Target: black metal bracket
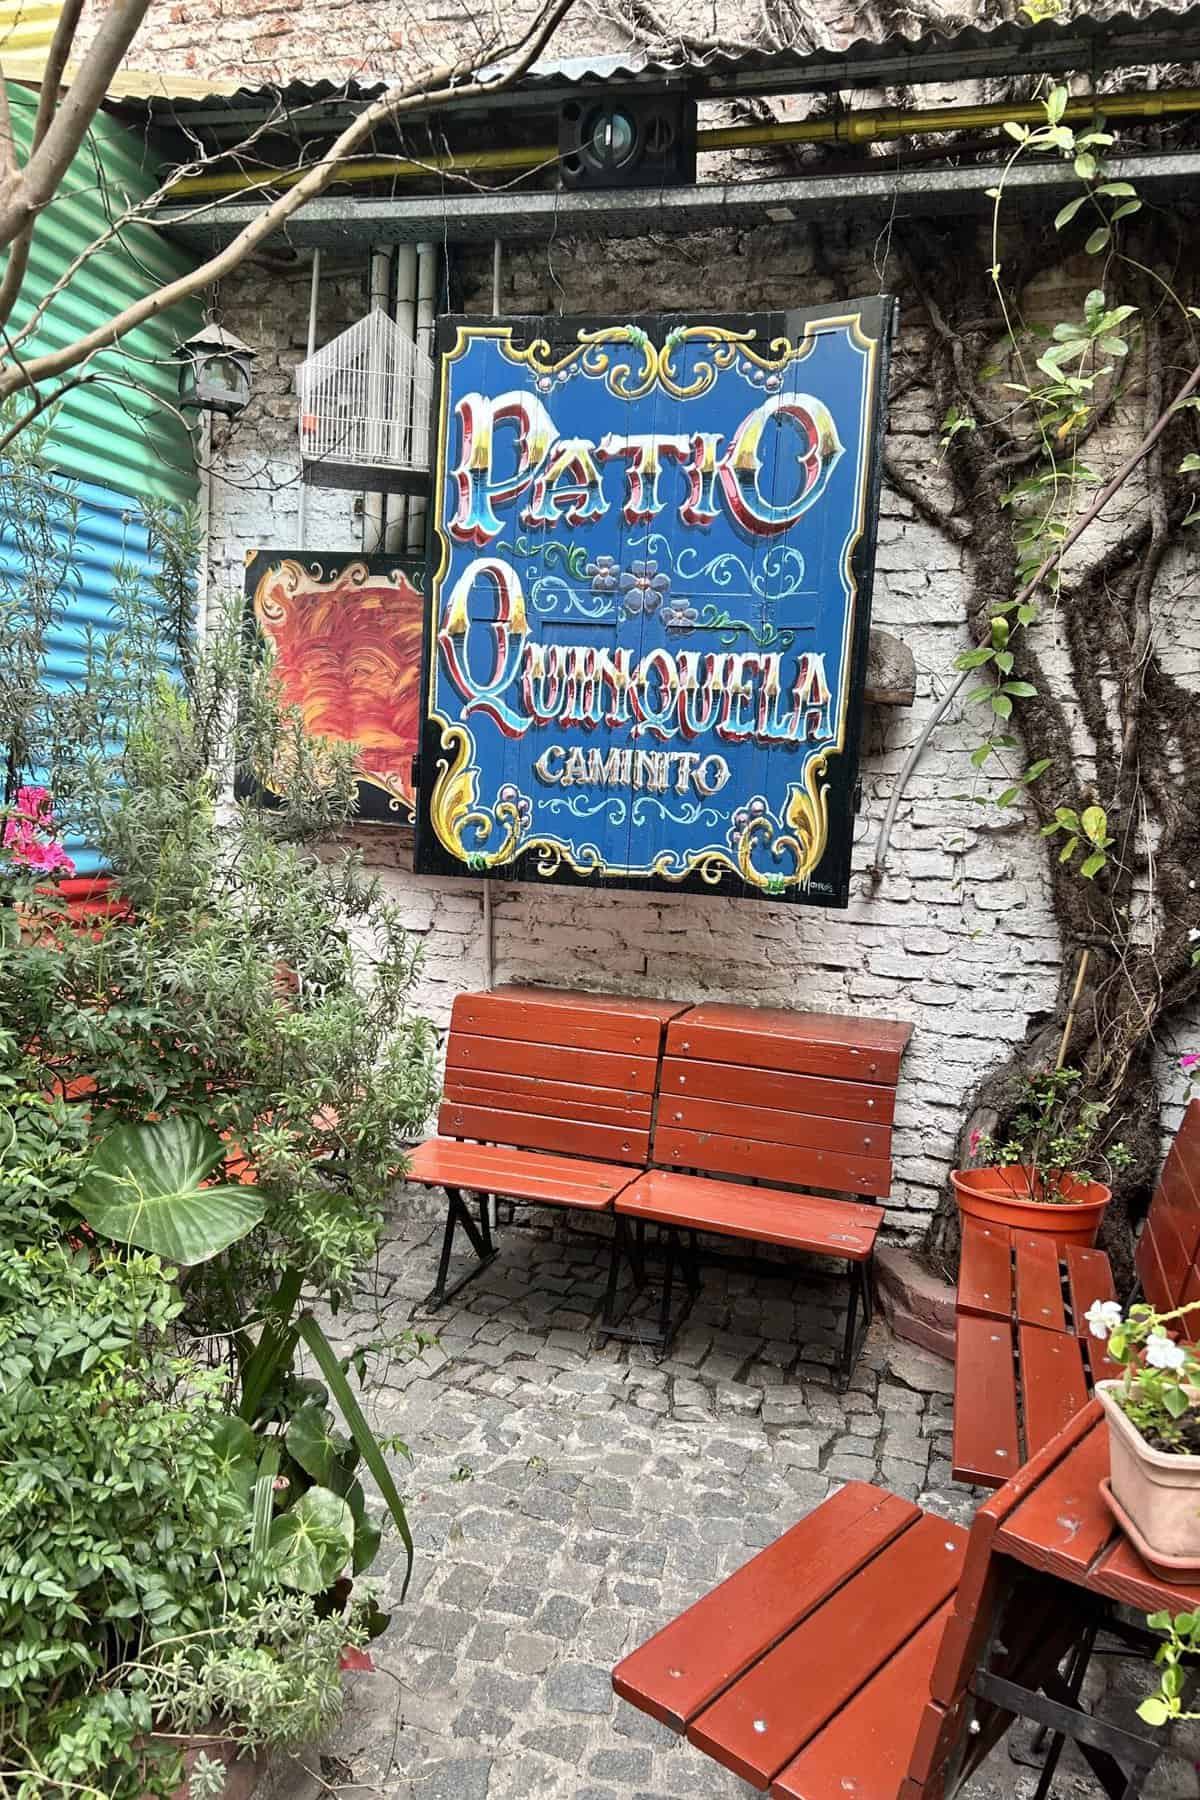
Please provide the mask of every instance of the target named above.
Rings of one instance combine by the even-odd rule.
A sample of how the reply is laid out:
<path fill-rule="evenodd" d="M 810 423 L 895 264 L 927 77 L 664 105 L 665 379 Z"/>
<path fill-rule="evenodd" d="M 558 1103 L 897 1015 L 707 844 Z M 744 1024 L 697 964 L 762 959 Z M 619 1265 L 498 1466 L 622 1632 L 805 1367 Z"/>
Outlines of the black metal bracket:
<path fill-rule="evenodd" d="M 1095 1632 L 1091 1633 L 1075 1659 L 1071 1675 L 1065 1680 L 1055 1672 L 1043 1675 L 1039 1692 L 985 1670 L 978 1670 L 970 1683 L 971 1693 L 1011 1714 L 1030 1720 L 1054 1734 L 1037 1792 L 1037 1800 L 1046 1800 L 1064 1740 L 1069 1738 L 1075 1743 L 1110 1800 L 1137 1800 L 1143 1783 L 1161 1752 L 1157 1743 L 1093 1717 L 1078 1705 L 1078 1696 Z"/>
<path fill-rule="evenodd" d="M 663 1265 L 657 1327 L 653 1329 L 644 1323 L 624 1324 L 629 1301 L 617 1312 L 617 1299 L 622 1267 L 627 1262 L 632 1276 L 632 1294 L 640 1293 L 647 1285 L 645 1220 L 630 1221 L 626 1215 L 616 1214 L 604 1308 L 597 1332 L 598 1341 L 615 1340 L 649 1344 L 665 1351 L 701 1290 L 696 1234 L 669 1226 L 660 1226 L 663 1242 Z M 677 1270 L 687 1288 L 687 1297 L 673 1318 L 671 1307 Z"/>
<path fill-rule="evenodd" d="M 492 1240 L 488 1213 L 489 1195 L 478 1194 L 479 1224 L 473 1219 L 459 1189 L 447 1187 L 448 1207 L 437 1276 L 434 1287 L 424 1301 L 426 1310 L 437 1310 L 495 1259 L 497 1252 Z M 463 1231 L 476 1255 L 476 1264 L 447 1286 L 447 1280 L 456 1231 Z"/>

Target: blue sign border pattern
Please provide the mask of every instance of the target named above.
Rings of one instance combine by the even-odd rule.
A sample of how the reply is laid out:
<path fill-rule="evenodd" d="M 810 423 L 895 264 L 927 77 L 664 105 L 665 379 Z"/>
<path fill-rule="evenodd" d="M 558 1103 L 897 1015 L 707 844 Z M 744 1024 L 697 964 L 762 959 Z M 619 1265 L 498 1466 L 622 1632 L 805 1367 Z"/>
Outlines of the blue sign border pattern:
<path fill-rule="evenodd" d="M 753 316 L 655 316 L 626 320 L 448 318 L 438 322 L 438 424 L 426 625 L 416 864 L 418 871 L 714 893 L 844 907 L 848 890 L 893 301 L 885 295 L 833 306 Z M 678 736 L 653 718 L 652 698 L 684 717 L 698 687 L 710 704 L 722 687 L 744 698 L 722 701 L 729 744 L 693 733 L 694 754 L 658 748 Z M 795 447 L 791 429 L 738 438 L 737 420 L 765 419 L 781 406 L 810 428 L 811 460 L 791 456 L 778 490 L 795 498 L 795 465 L 802 467 L 803 503 L 779 504 L 766 460 Z M 586 646 L 617 642 L 625 649 L 599 658 L 609 680 L 607 712 L 584 676 Z M 573 742 L 545 744 L 548 692 L 565 693 Z M 624 674 L 641 687 L 628 705 L 616 690 Z M 759 729 L 739 734 L 734 727 L 745 704 Z M 630 443 L 668 445 L 658 458 Z M 564 629 L 583 643 L 559 652 Z M 535 716 L 519 716 L 520 694 Z"/>

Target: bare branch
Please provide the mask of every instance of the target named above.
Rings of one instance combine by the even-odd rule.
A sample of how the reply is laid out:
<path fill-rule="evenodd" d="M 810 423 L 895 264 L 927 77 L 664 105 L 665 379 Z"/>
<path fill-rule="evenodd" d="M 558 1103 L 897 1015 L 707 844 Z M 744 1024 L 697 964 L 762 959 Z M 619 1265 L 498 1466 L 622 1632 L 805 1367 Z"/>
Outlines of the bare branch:
<path fill-rule="evenodd" d="M 68 93 L 55 110 L 42 140 L 21 171 L 0 186 L 0 246 L 7 245 L 33 222 L 38 211 L 53 197 L 82 144 L 92 122 L 149 7 L 150 0 L 113 0 Z M 68 8 L 66 29 L 61 21 L 51 48 L 51 57 L 56 59 L 64 45 L 68 49 L 75 33 Z M 39 106 L 39 117 L 46 102 L 45 88 Z"/>
<path fill-rule="evenodd" d="M 59 15 L 46 63 L 32 135 L 30 151 L 31 156 L 40 148 L 54 117 L 64 73 L 82 12 L 83 0 L 66 0 Z M 11 242 L 8 260 L 0 286 L 0 327 L 6 325 L 21 291 L 27 269 L 35 221 L 32 214 Z M 11 168 L 15 172 L 17 163 L 6 94 L 4 106 L 12 153 Z"/>
<path fill-rule="evenodd" d="M 558 0 L 536 27 L 500 55 L 513 54 L 512 62 L 497 78 L 479 79 L 477 59 L 463 58 L 434 70 L 427 76 L 396 87 L 365 108 L 293 187 L 274 201 L 219 252 L 192 271 L 135 302 L 100 327 L 57 350 L 32 359 L 23 369 L 0 366 L 0 400 L 46 378 L 61 374 L 116 341 L 137 326 L 223 278 L 265 240 L 335 179 L 342 160 L 383 123 L 409 112 L 428 109 L 440 103 L 490 95 L 505 90 L 526 71 L 549 42 L 575 1 Z"/>

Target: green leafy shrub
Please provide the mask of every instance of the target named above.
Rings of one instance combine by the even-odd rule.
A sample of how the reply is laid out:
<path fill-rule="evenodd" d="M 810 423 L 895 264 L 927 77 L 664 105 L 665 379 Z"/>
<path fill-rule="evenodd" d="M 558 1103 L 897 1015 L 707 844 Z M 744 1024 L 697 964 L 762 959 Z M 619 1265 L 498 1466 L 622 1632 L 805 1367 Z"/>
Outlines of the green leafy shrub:
<path fill-rule="evenodd" d="M 395 908 L 328 839 L 351 816 L 352 755 L 308 740 L 229 608 L 197 647 L 191 629 L 195 532 L 152 519 L 159 574 L 117 568 L 115 630 L 88 641 L 80 684 L 57 692 L 42 683 L 47 645 L 73 592 L 72 501 L 18 445 L 0 476 L 0 509 L 21 509 L 17 556 L 0 574 L 0 744 L 6 759 L 0 857 L 0 1433 L 7 1473 L 0 1509 L 0 1797 L 6 1800 L 124 1799 L 169 1792 L 181 1769 L 173 1734 L 209 1724 L 248 1746 L 300 1743 L 325 1728 L 341 1701 L 340 1660 L 386 1624 L 363 1580 L 382 1538 L 358 1472 L 368 1468 L 412 1557 L 404 1504 L 337 1357 L 307 1303 L 351 1293 L 373 1254 L 389 1191 L 434 1100 L 431 1029 L 408 1009 L 416 955 Z M 57 901 L 51 835 L 70 829 L 101 848 L 119 903 L 81 923 Z M 218 1766 L 203 1758 L 191 1782 L 195 1796 L 220 1792 Z M 296 1367 L 302 1347 L 314 1358 L 320 1383 Z"/>

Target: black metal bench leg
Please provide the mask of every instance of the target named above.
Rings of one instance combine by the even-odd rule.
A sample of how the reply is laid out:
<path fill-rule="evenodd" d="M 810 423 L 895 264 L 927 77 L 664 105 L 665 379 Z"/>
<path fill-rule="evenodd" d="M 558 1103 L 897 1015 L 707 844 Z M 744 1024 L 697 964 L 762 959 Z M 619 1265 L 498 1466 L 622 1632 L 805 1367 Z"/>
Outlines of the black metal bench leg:
<path fill-rule="evenodd" d="M 1072 1655 L 1066 1678 L 1066 1687 L 1072 1705 L 1078 1706 L 1080 1692 L 1097 1636 L 1097 1627 L 1094 1622 L 1087 1627 L 1081 1640 Z M 1048 1800 L 1052 1783 L 1066 1739 L 1065 1732 L 1059 1731 L 1051 1737 L 1033 1800 Z"/>
<path fill-rule="evenodd" d="M 848 1259 L 849 1292 L 840 1371 L 843 1390 L 848 1386 L 862 1341 L 870 1325 L 873 1307 L 869 1268 L 867 1263 Z M 862 1325 L 858 1327 L 858 1315 L 861 1307 Z"/>
<path fill-rule="evenodd" d="M 645 1264 L 645 1220 L 637 1219 L 630 1230 L 629 1220 L 617 1215 L 604 1312 L 597 1334 L 601 1343 L 611 1336 L 623 1341 L 654 1345 L 661 1349 L 666 1349 L 699 1291 L 699 1279 L 694 1246 L 685 1247 L 679 1232 L 671 1226 L 663 1227 L 664 1265 L 656 1331 L 640 1321 L 628 1325 L 621 1322 L 623 1315 L 615 1313 L 620 1260 L 628 1260 L 633 1274 L 635 1292 L 640 1292 L 647 1283 Z M 688 1288 L 688 1299 L 673 1320 L 670 1314 L 677 1266 Z"/>
<path fill-rule="evenodd" d="M 667 1231 L 659 1311 L 658 1342 L 661 1347 L 665 1348 L 672 1334 L 671 1317 L 671 1306 L 675 1269 L 679 1248 L 678 1233 L 672 1228 Z"/>
<path fill-rule="evenodd" d="M 608 1282 L 604 1288 L 604 1307 L 596 1334 L 597 1343 L 604 1343 L 608 1337 L 625 1337 L 621 1324 L 630 1301 L 617 1311 L 617 1290 L 621 1284 L 621 1263 L 628 1262 L 633 1280 L 633 1294 L 640 1294 L 646 1283 L 646 1259 L 642 1253 L 646 1239 L 646 1220 L 638 1219 L 632 1227 L 622 1212 L 613 1219 L 612 1248 L 608 1254 Z"/>
<path fill-rule="evenodd" d="M 480 1220 L 477 1226 L 458 1188 L 447 1188 L 448 1208 L 437 1275 L 434 1286 L 424 1303 L 426 1310 L 436 1310 L 485 1268 L 497 1254 L 491 1235 L 488 1217 L 488 1194 L 479 1195 Z M 476 1254 L 477 1264 L 448 1286 L 447 1281 L 456 1231 L 463 1231 Z"/>

